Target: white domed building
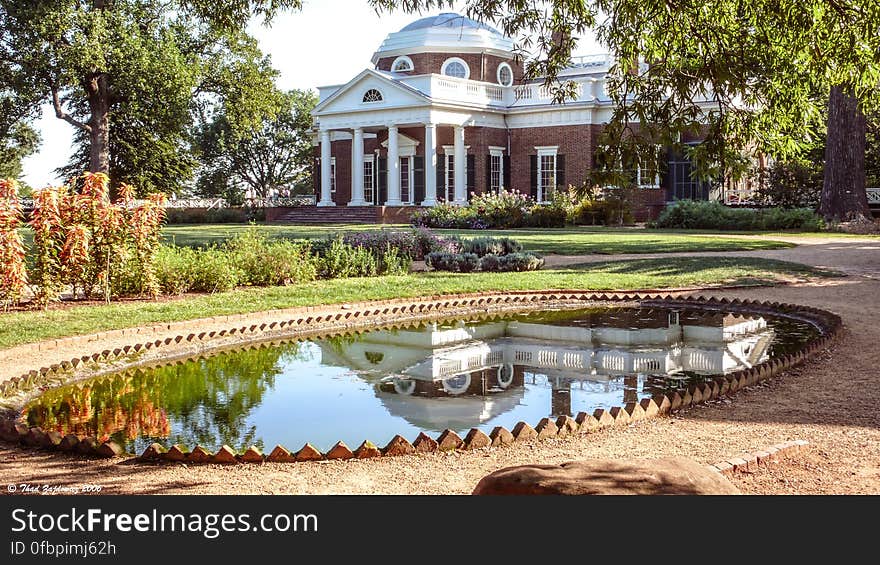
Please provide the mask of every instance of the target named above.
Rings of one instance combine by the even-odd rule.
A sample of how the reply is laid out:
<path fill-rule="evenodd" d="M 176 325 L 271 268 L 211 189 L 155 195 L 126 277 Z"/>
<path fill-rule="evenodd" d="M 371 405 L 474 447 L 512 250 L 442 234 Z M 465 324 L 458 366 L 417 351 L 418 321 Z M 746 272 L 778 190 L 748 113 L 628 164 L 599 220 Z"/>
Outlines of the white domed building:
<path fill-rule="evenodd" d="M 513 41 L 490 26 L 451 12 L 422 18 L 389 35 L 371 58 L 375 68 L 366 69 L 344 84 L 319 87 L 319 102 L 313 113 L 316 130 L 316 206 L 288 212 L 277 211 L 270 220 L 404 222 L 418 206 L 432 206 L 442 201 L 464 204 L 475 194 L 506 189 L 529 194 L 540 203 L 548 200 L 556 188 L 583 183 L 593 163 L 594 141 L 611 115 L 612 103 L 605 90 L 605 77 L 610 63 L 604 55 L 578 58 L 559 75 L 577 84 L 577 99 L 555 105 L 542 80 L 523 81 L 523 64 L 515 59 Z M 672 164 L 669 173 L 662 176 L 652 171 L 638 171 L 639 196 L 635 208 L 637 220 L 653 216 L 672 198 L 708 198 L 707 185 L 690 180 L 688 164 Z"/>

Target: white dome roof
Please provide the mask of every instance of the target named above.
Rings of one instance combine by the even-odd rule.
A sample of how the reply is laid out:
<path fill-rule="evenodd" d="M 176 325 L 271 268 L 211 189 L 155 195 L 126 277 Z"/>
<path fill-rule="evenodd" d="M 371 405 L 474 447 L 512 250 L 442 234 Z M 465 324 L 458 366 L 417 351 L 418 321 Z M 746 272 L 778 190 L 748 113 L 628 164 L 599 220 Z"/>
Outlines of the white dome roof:
<path fill-rule="evenodd" d="M 401 29 L 388 35 L 373 57 L 374 64 L 381 58 L 421 52 L 440 52 L 461 53 L 487 51 L 493 51 L 500 55 L 511 55 L 513 50 L 513 41 L 492 27 L 488 25 L 455 13 L 444 13 L 439 15 L 419 19 Z"/>

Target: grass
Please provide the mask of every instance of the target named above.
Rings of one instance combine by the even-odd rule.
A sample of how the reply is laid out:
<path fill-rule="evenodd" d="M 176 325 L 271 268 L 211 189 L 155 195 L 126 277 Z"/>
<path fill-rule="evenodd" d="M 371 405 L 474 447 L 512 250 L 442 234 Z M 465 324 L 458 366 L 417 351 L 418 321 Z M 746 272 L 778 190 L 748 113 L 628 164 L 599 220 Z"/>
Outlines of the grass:
<path fill-rule="evenodd" d="M 435 230 L 439 233 L 467 237 L 489 235 L 499 237 L 511 237 L 523 243 L 526 250 L 544 254 L 580 255 L 585 254 L 659 253 L 678 252 L 761 250 L 793 247 L 792 244 L 769 240 L 741 239 L 730 237 L 701 236 L 694 233 L 677 233 L 646 230 L 603 228 L 562 228 L 558 229 L 529 229 L 480 231 L 466 230 Z M 163 231 L 164 242 L 178 245 L 195 246 L 221 242 L 247 229 L 247 225 L 190 225 L 186 226 L 168 226 Z M 404 229 L 408 226 L 346 225 L 301 226 L 275 225 L 261 225 L 260 229 L 272 237 L 299 238 L 320 238 L 329 234 L 368 229 Z"/>
<path fill-rule="evenodd" d="M 46 311 L 22 311 L 0 314 L 0 348 L 42 340 L 161 322 L 169 322 L 290 307 L 477 291 L 560 289 L 619 290 L 676 288 L 728 284 L 752 285 L 773 283 L 794 278 L 833 276 L 831 273 L 788 262 L 747 258 L 678 258 L 644 259 L 578 265 L 560 269 L 523 273 L 486 273 L 460 274 L 431 272 L 389 277 L 324 280 L 298 286 L 242 289 L 211 295 L 191 295 L 177 299 L 157 302 L 133 301 L 102 305 L 62 308 Z"/>

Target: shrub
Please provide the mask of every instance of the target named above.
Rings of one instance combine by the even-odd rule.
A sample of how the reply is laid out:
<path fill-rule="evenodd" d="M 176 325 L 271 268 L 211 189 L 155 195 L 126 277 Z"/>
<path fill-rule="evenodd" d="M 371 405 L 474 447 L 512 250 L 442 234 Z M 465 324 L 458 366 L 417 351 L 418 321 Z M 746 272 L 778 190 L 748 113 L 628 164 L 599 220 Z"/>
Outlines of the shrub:
<path fill-rule="evenodd" d="M 740 208 L 731 208 L 714 201 L 699 201 L 681 200 L 667 206 L 660 215 L 656 223 L 657 227 L 683 229 L 750 230 L 793 229 L 811 231 L 818 231 L 824 227 L 823 220 L 810 209 L 804 208 L 787 209 L 781 208 L 754 209 Z"/>
<path fill-rule="evenodd" d="M 516 271 L 526 271 L 540 269 L 544 264 L 543 258 L 531 252 L 520 252 L 503 255 L 497 255 L 487 254 L 481 258 L 473 253 L 452 254 L 448 253 L 431 253 L 426 260 L 427 265 L 434 270 L 467 273 L 479 269 L 485 272 Z"/>
<path fill-rule="evenodd" d="M 531 227 L 564 227 L 568 213 L 565 207 L 550 203 L 552 204 L 539 204 L 535 205 L 531 208 L 527 217 L 527 225 Z"/>
<path fill-rule="evenodd" d="M 296 242 L 285 240 L 270 240 L 257 229 L 252 228 L 226 242 L 225 247 L 229 253 L 233 264 L 240 273 L 240 284 L 255 286 L 275 286 L 314 280 L 317 275 L 317 260 L 311 253 L 308 242 Z"/>
<path fill-rule="evenodd" d="M 232 263 L 229 253 L 220 248 L 214 247 L 203 249 L 194 249 L 186 247 L 162 246 L 157 254 L 156 261 L 157 278 L 163 294 L 178 295 L 187 292 L 222 292 L 230 290 L 239 285 L 240 273 Z"/>
<path fill-rule="evenodd" d="M 571 223 L 578 225 L 600 225 L 605 223 L 606 217 L 605 204 L 604 200 L 585 198 L 574 205 L 569 212 L 568 219 Z"/>
<path fill-rule="evenodd" d="M 542 268 L 544 264 L 544 259 L 534 253 L 526 252 L 524 253 L 513 253 L 500 257 L 500 270 L 505 271 L 527 271 L 538 270 Z"/>
<path fill-rule="evenodd" d="M 480 261 L 480 270 L 486 272 L 493 272 L 500 271 L 501 261 L 500 257 L 496 255 L 489 254 L 482 257 Z"/>
<path fill-rule="evenodd" d="M 491 192 L 475 195 L 468 206 L 474 209 L 478 218 L 485 223 L 487 228 L 495 229 L 517 227 L 524 225 L 524 220 L 534 204 L 533 200 L 528 196 L 515 191 L 507 191 L 503 189 L 496 193 Z"/>
<path fill-rule="evenodd" d="M 376 256 L 368 249 L 364 247 L 354 247 L 343 242 L 342 238 L 333 239 L 323 252 L 320 261 L 320 274 L 322 278 L 338 278 L 374 276 L 378 274 L 378 261 Z"/>
<path fill-rule="evenodd" d="M 462 244 L 461 239 L 457 236 L 440 236 L 436 234 L 429 229 L 424 227 L 415 227 L 412 231 L 416 241 L 420 254 L 412 258 L 418 260 L 424 259 L 426 255 L 432 252 L 443 251 L 453 253 L 460 252 Z"/>
<path fill-rule="evenodd" d="M 523 247 L 518 241 L 507 237 L 500 238 L 486 237 L 481 237 L 463 241 L 461 245 L 461 252 L 468 253 L 473 253 L 480 257 L 491 255 L 504 255 L 521 251 Z"/>
<path fill-rule="evenodd" d="M 0 300 L 6 309 L 10 303 L 17 303 L 20 299 L 28 280 L 25 264 L 25 252 L 19 229 L 22 221 L 17 181 L 10 180 L 0 180 Z"/>

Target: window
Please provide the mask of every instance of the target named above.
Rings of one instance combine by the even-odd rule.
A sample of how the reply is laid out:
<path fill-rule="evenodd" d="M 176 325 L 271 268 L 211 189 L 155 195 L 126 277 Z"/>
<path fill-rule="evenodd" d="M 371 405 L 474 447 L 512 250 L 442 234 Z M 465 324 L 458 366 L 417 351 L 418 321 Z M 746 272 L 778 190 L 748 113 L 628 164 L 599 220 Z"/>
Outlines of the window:
<path fill-rule="evenodd" d="M 454 191 L 454 181 L 455 183 L 454 167 L 455 161 L 454 154 L 447 152 L 445 155 L 445 187 L 446 200 L 451 203 L 455 198 Z"/>
<path fill-rule="evenodd" d="M 375 89 L 370 89 L 366 91 L 362 99 L 363 103 L 374 103 L 383 101 L 383 95 L 379 90 Z"/>
<path fill-rule="evenodd" d="M 364 198 L 366 202 L 373 203 L 375 204 L 374 183 L 374 155 L 364 155 L 364 177 L 363 181 L 364 185 Z"/>
<path fill-rule="evenodd" d="M 406 72 L 414 70 L 414 65 L 412 61 L 409 57 L 405 56 L 400 56 L 395 59 L 391 67 L 391 72 Z"/>
<path fill-rule="evenodd" d="M 548 147 L 546 148 L 538 148 L 538 168 L 537 172 L 538 190 L 537 198 L 538 202 L 545 202 L 551 199 L 556 186 L 557 162 L 557 147 Z"/>
<path fill-rule="evenodd" d="M 647 163 L 643 166 L 641 162 L 638 164 L 636 172 L 636 184 L 639 188 L 646 189 L 651 189 L 660 188 L 659 160 L 660 148 L 659 146 L 655 148 L 655 153 L 653 162 Z"/>
<path fill-rule="evenodd" d="M 331 194 L 336 194 L 336 158 L 332 157 L 331 159 L 330 176 Z"/>
<path fill-rule="evenodd" d="M 411 203 L 412 199 L 411 166 L 411 157 L 400 157 L 400 187 L 401 201 L 405 203 Z"/>
<path fill-rule="evenodd" d="M 469 67 L 465 61 L 457 57 L 453 57 L 445 61 L 441 69 L 441 74 L 464 79 L 468 79 L 470 74 Z"/>
<path fill-rule="evenodd" d="M 511 86 L 513 83 L 513 72 L 511 66 L 507 63 L 502 63 L 498 66 L 497 75 L 498 83 L 503 86 Z"/>
<path fill-rule="evenodd" d="M 489 188 L 490 192 L 498 193 L 504 186 L 505 181 L 503 167 L 503 150 L 496 148 L 490 148 L 489 166 L 490 172 L 490 184 Z"/>

